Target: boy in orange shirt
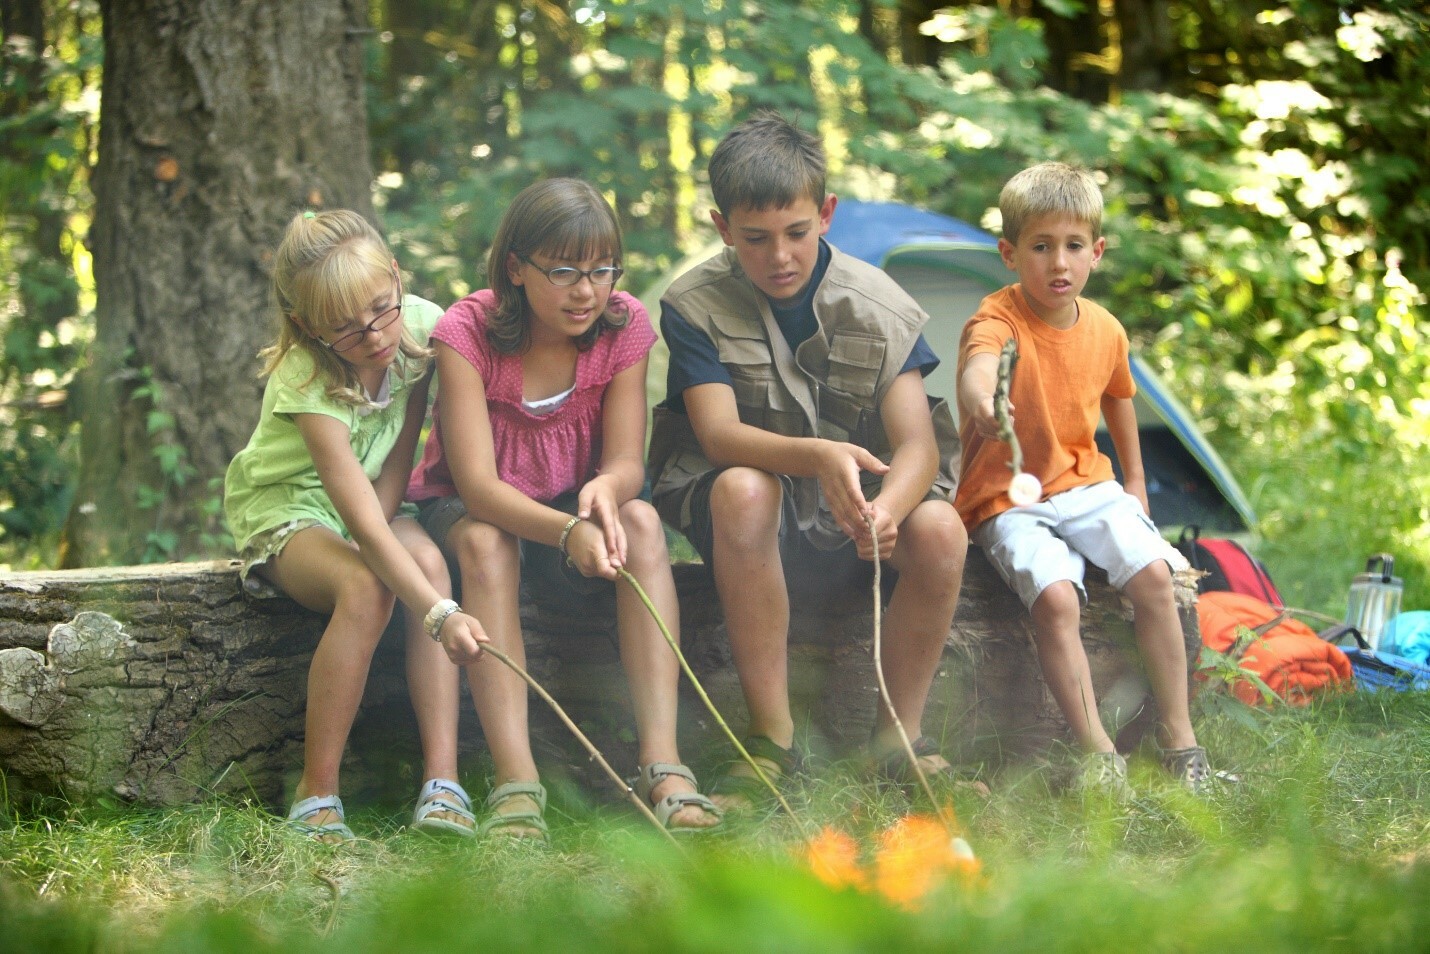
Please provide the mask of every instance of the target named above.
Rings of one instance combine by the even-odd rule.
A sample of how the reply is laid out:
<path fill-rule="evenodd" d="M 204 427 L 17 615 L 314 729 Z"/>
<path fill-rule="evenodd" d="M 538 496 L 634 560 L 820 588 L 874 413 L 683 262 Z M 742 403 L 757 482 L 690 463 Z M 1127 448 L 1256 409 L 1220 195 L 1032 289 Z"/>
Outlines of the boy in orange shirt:
<path fill-rule="evenodd" d="M 998 245 L 1005 264 L 1020 280 L 985 298 L 962 332 L 958 370 L 963 457 L 955 504 L 974 541 L 1031 612 L 1042 675 L 1079 743 L 1087 753 L 1086 781 L 1126 794 L 1126 764 L 1100 721 L 1079 623 L 1085 562 L 1101 566 L 1133 605 L 1135 636 L 1159 710 L 1164 764 L 1190 790 L 1203 793 L 1211 780 L 1205 749 L 1198 745 L 1190 719 L 1187 664 L 1182 629 L 1173 595 L 1172 570 L 1186 564 L 1150 522 L 1133 398 L 1127 334 L 1111 313 L 1079 295 L 1104 252 L 1102 193 L 1089 173 L 1058 163 L 1043 163 L 1014 175 L 999 195 L 1004 234 Z M 1008 406 L 1024 456 L 1024 468 L 1042 482 L 1042 499 L 1019 508 L 1008 500 L 1010 447 L 1000 440 L 994 405 L 1000 351 L 1009 337 L 1017 340 L 1019 357 Z M 1094 444 L 1099 412 L 1106 419 L 1126 485 L 1115 481 L 1111 462 Z"/>

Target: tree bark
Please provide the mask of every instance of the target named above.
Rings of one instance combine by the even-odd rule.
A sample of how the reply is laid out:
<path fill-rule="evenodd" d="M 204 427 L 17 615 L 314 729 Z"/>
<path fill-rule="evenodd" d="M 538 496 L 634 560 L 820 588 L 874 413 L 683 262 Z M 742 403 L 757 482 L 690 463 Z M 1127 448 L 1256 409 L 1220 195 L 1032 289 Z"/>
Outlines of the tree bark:
<path fill-rule="evenodd" d="M 299 771 L 307 666 L 325 621 L 284 598 L 256 599 L 241 593 L 234 563 L 216 562 L 93 570 L 21 573 L 0 578 L 0 769 L 11 794 L 60 791 L 72 798 L 118 797 L 146 804 L 181 804 L 213 794 L 255 797 L 276 807 Z M 1043 749 L 1066 729 L 1040 678 L 1026 614 L 982 556 L 974 551 L 923 727 L 955 759 L 997 766 Z M 803 742 L 824 755 L 855 753 L 869 737 L 878 700 L 871 657 L 872 591 L 828 581 L 795 581 L 791 633 L 791 691 Z M 523 625 L 531 674 L 566 708 L 617 768 L 634 767 L 633 719 L 607 600 L 563 614 L 524 600 Z M 343 766 L 343 794 L 405 802 L 421 781 L 417 734 L 405 687 L 401 635 L 394 626 L 379 648 Z M 683 650 L 732 729 L 743 731 L 745 711 L 711 577 L 699 566 L 677 566 Z M 1127 722 L 1143 704 L 1144 692 L 1122 603 L 1106 583 L 1090 579 L 1083 633 L 1108 728 Z M 573 776 L 598 797 L 616 793 L 544 707 L 532 699 L 533 742 L 544 776 Z M 705 774 L 731 755 L 728 743 L 689 686 L 682 686 L 680 723 L 682 753 Z M 461 730 L 464 777 L 485 775 L 480 727 L 466 699 Z M 1178 587 L 1189 654 L 1198 644 L 1192 579 L 1180 578 Z"/>
<path fill-rule="evenodd" d="M 63 566 L 145 562 L 168 554 L 218 550 L 223 531 L 217 517 L 218 480 L 254 425 L 261 393 L 255 354 L 276 333 L 267 280 L 272 251 L 288 218 L 303 206 L 348 207 L 370 215 L 370 166 L 361 57 L 366 5 L 355 0 L 310 0 L 276 4 L 265 0 L 103 0 L 104 68 L 92 246 L 97 294 L 95 342 L 80 385 L 81 465 L 75 501 L 66 524 Z"/>

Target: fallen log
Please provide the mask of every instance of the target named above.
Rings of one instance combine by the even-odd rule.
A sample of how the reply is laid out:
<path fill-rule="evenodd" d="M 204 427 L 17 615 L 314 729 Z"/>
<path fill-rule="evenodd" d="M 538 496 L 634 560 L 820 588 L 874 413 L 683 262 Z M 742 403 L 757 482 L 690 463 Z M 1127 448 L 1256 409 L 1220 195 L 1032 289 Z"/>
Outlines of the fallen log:
<path fill-rule="evenodd" d="M 143 804 L 174 805 L 214 795 L 251 797 L 276 806 L 290 789 L 299 766 L 307 667 L 325 621 L 285 598 L 258 599 L 241 591 L 234 562 L 215 562 L 0 575 L 0 771 L 8 794 L 59 793 L 74 799 L 114 797 Z M 1066 730 L 1039 676 L 1027 614 L 978 552 L 970 555 L 960 604 L 923 726 L 955 758 L 999 764 L 1039 751 Z M 813 750 L 835 755 L 858 749 L 873 727 L 877 694 L 870 653 L 873 598 L 867 586 L 792 579 L 791 690 L 804 738 Z M 529 670 L 569 711 L 617 767 L 634 766 L 633 724 L 611 614 L 603 605 L 563 611 L 522 600 Z M 405 801 L 420 783 L 420 754 L 405 685 L 401 634 L 393 626 L 378 651 L 344 763 L 344 792 Z M 1145 685 L 1135 661 L 1128 612 L 1104 580 L 1090 579 L 1082 628 L 1108 727 L 1125 723 L 1144 703 Z M 704 566 L 678 565 L 682 642 L 697 675 L 737 732 L 745 713 L 712 580 Z M 603 784 L 585 771 L 584 754 L 533 700 L 533 735 L 544 774 L 570 773 L 597 790 Z M 693 692 L 682 692 L 681 750 L 697 767 L 727 758 L 726 744 Z M 464 776 L 483 772 L 480 728 L 467 700 L 461 725 Z M 1188 654 L 1198 645 L 1193 579 L 1177 580 Z"/>

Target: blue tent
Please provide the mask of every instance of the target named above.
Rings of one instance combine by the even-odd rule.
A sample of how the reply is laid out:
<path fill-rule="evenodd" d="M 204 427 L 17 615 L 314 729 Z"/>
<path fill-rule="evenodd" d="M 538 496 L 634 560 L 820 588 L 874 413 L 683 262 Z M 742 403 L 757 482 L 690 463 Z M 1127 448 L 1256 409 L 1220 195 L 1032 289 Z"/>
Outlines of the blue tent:
<path fill-rule="evenodd" d="M 925 381 L 930 394 L 954 398 L 957 348 L 962 327 L 984 296 L 1015 278 L 1002 263 L 994 236 L 957 219 L 899 203 L 840 200 L 827 239 L 842 250 L 884 268 L 932 316 L 925 335 L 944 363 Z M 1194 523 L 1211 532 L 1246 532 L 1256 520 L 1250 504 L 1228 469 L 1185 408 L 1143 360 L 1133 354 L 1132 370 L 1139 392 L 1136 405 L 1152 515 L 1163 531 Z M 1098 437 L 1115 461 L 1106 433 Z"/>

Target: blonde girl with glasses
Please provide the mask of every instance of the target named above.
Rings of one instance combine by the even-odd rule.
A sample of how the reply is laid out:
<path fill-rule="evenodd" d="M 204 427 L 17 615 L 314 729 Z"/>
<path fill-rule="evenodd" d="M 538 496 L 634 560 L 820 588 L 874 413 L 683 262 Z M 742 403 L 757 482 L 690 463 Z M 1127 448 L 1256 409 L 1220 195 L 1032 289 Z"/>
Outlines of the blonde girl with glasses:
<path fill-rule="evenodd" d="M 673 631 L 678 631 L 678 606 L 660 517 L 640 495 L 644 482 L 647 356 L 656 336 L 638 299 L 613 287 L 621 272 L 622 239 L 614 212 L 593 186 L 575 179 L 549 179 L 530 186 L 517 196 L 501 221 L 487 261 L 490 287 L 453 304 L 433 331 L 440 385 L 431 433 L 408 494 L 420 503 L 422 524 L 459 568 L 463 598 L 483 621 L 494 646 L 524 662 L 519 610 L 520 583 L 538 600 L 559 602 L 583 613 L 605 601 L 622 567 L 639 581 Z M 716 825 L 720 815 L 678 756 L 676 739 L 678 661 L 633 589 L 621 582 L 614 591 L 619 643 L 639 736 L 638 792 L 671 831 L 689 832 Z M 545 797 L 529 742 L 526 685 L 492 659 L 475 658 L 466 669 L 496 774 L 481 831 L 545 840 Z"/>
<path fill-rule="evenodd" d="M 341 757 L 365 686 L 371 658 L 399 600 L 404 608 L 407 677 L 420 731 L 425 774 L 412 825 L 420 830 L 473 835 L 476 827 L 467 795 L 455 780 L 459 671 L 448 657 L 472 659 L 487 638 L 478 620 L 453 602 L 445 559 L 402 502 L 427 406 L 432 353 L 423 345 L 441 312 L 437 305 L 403 294 L 396 262 L 375 229 L 355 212 L 304 212 L 292 220 L 275 255 L 272 280 L 279 321 L 278 340 L 261 354 L 267 379 L 259 422 L 248 444 L 231 462 L 225 480 L 225 514 L 239 549 L 245 586 L 274 585 L 303 606 L 330 616 L 309 668 L 303 771 L 288 818 L 291 825 L 316 840 L 333 844 L 353 838 L 338 794 Z"/>

